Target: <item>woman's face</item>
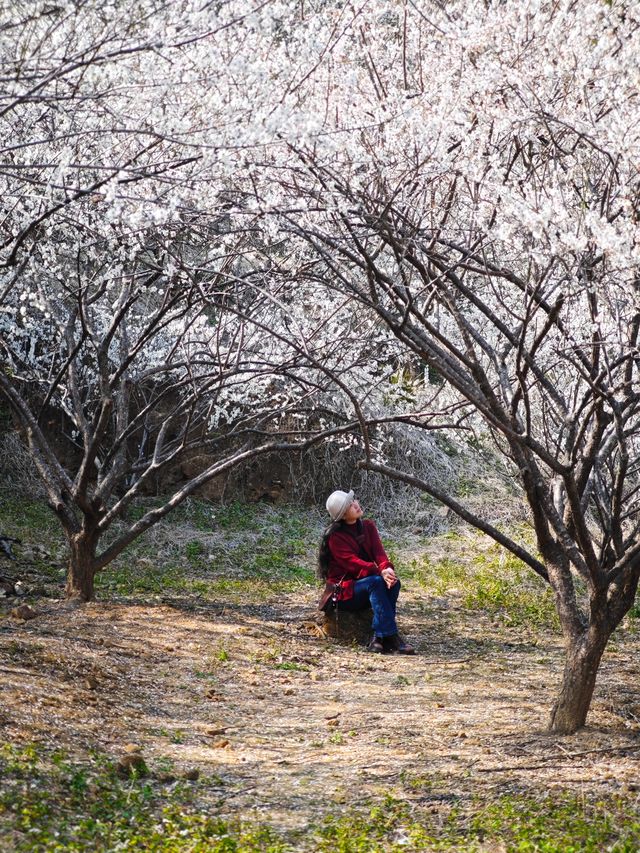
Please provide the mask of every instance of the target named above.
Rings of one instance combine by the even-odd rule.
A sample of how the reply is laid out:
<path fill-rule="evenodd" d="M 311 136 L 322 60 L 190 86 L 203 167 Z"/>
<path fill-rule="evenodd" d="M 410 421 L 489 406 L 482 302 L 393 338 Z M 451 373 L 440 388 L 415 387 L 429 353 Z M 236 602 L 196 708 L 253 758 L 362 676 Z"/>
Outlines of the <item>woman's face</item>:
<path fill-rule="evenodd" d="M 357 499 L 354 499 L 346 511 L 344 515 L 342 520 L 350 524 L 354 523 L 364 514 Z"/>

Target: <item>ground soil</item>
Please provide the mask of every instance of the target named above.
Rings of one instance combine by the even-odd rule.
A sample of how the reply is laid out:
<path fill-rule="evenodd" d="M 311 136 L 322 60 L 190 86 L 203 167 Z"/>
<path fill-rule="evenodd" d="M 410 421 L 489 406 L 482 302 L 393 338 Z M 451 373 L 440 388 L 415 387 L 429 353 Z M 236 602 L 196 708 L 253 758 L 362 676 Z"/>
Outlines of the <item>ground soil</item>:
<path fill-rule="evenodd" d="M 419 652 L 415 657 L 373 655 L 358 647 L 318 637 L 314 608 L 315 595 L 305 588 L 274 601 L 260 604 L 203 603 L 191 597 L 166 603 L 96 603 L 75 607 L 51 600 L 36 602 L 37 617 L 28 621 L 6 618 L 0 624 L 0 729 L 3 739 L 15 744 L 36 742 L 63 749 L 81 761 L 94 749 L 118 759 L 127 744 L 137 743 L 153 773 L 168 768 L 176 775 L 195 770 L 213 783 L 202 787 L 203 809 L 301 828 L 320 815 L 388 793 L 444 815 L 453 798 L 459 803 L 514 790 L 535 793 L 559 789 L 598 794 L 637 790 L 640 749 L 639 642 L 633 633 L 621 636 L 604 658 L 587 727 L 571 737 L 557 738 L 544 732 L 562 665 L 561 640 L 554 636 L 529 636 L 522 627 L 510 630 L 479 613 L 466 611 L 454 597 L 437 599 L 405 587 L 401 601 L 402 627 Z"/>

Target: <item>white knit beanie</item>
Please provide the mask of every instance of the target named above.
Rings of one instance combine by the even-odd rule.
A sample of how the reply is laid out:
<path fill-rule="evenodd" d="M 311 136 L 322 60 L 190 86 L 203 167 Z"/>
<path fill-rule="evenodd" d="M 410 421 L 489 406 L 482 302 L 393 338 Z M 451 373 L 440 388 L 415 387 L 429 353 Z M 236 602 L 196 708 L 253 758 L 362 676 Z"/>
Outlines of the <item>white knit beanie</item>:
<path fill-rule="evenodd" d="M 326 508 L 334 522 L 338 521 L 343 517 L 347 510 L 354 500 L 354 494 L 353 490 L 346 492 L 339 490 L 332 493 L 328 498 L 326 502 Z"/>

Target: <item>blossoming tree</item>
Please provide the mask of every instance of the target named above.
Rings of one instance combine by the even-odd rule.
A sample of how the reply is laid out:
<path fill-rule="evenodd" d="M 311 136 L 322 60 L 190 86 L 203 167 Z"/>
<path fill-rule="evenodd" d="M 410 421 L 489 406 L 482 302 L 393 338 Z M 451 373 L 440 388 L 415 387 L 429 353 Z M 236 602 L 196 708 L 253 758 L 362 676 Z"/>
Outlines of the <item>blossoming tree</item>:
<path fill-rule="evenodd" d="M 550 722 L 553 730 L 569 733 L 585 723 L 602 654 L 610 636 L 634 602 L 640 573 L 640 428 L 638 358 L 640 319 L 640 109 L 638 104 L 640 15 L 631 3 L 505 2 L 479 8 L 466 3 L 364 5 L 309 83 L 309 97 L 324 90 L 326 143 L 318 133 L 311 143 L 288 137 L 292 165 L 279 185 L 289 192 L 288 205 L 269 195 L 270 176 L 265 173 L 262 189 L 265 208 L 282 206 L 283 228 L 309 246 L 308 274 L 329 289 L 348 295 L 377 317 L 413 357 L 441 381 L 439 397 L 425 380 L 422 403 L 413 414 L 427 428 L 481 423 L 520 482 L 530 510 L 537 548 L 512 540 L 441 489 L 377 458 L 365 436 L 365 467 L 416 485 L 498 540 L 551 585 L 566 642 L 566 667 Z"/>
<path fill-rule="evenodd" d="M 264 124 L 247 122 L 249 82 L 259 74 L 274 33 L 260 29 L 262 3 L 221 4 L 216 10 L 188 1 L 170 5 L 148 0 L 138 4 L 14 3 L 12 23 L 0 33 L 0 59 L 5 88 L 0 111 L 3 144 L 0 306 L 0 392 L 12 409 L 70 545 L 67 596 L 87 600 L 93 597 L 95 575 L 134 539 L 210 479 L 260 454 L 302 449 L 336 424 L 327 405 L 323 425 L 310 432 L 297 419 L 317 410 L 318 383 L 305 384 L 299 370 L 299 351 L 264 332 L 272 327 L 274 300 L 260 297 L 255 284 L 264 278 L 259 254 L 269 254 L 268 236 L 256 237 L 255 215 L 242 203 L 231 219 L 232 178 L 244 165 L 233 149 L 264 141 Z M 209 460 L 200 473 L 187 479 L 158 507 L 112 531 L 135 497 L 146 492 L 164 472 L 195 452 Z M 244 75 L 243 87 L 233 87 L 239 67 Z M 44 428 L 47 421 L 59 424 L 58 431 Z M 312 331 L 306 347 L 315 347 Z M 256 91 L 250 104 L 261 103 Z"/>
<path fill-rule="evenodd" d="M 26 430 L 57 513 L 86 555 L 71 562 L 95 567 L 118 550 L 87 551 L 155 469 L 193 441 L 219 441 L 216 418 L 240 426 L 217 464 L 234 465 L 243 453 L 242 428 L 259 436 L 334 387 L 354 409 L 364 438 L 364 466 L 423 488 L 512 551 L 552 586 L 567 646 L 566 668 L 551 723 L 556 731 L 571 731 L 584 723 L 606 641 L 633 603 L 638 581 L 638 332 L 640 129 L 638 106 L 640 15 L 628 0 L 508 0 L 484 3 L 397 0 L 205 3 L 144 1 L 138 4 L 14 3 L 14 25 L 1 31 L 0 55 L 6 88 L 0 108 L 4 130 L 0 302 L 4 357 L 0 386 Z M 400 396 L 376 393 L 402 352 L 430 373 L 403 422 L 455 432 L 479 424 L 493 439 L 528 500 L 537 548 L 509 538 L 432 481 L 379 459 L 367 423 L 396 417 Z M 73 429 L 80 463 L 68 473 L 41 436 L 39 417 L 49 405 L 63 410 Z M 302 422 L 294 443 L 289 420 L 283 447 L 345 427 L 344 410 L 311 436 Z M 150 513 L 120 541 L 122 546 L 157 517 Z M 190 484 L 169 500 L 166 512 L 191 490 Z M 346 346 L 356 331 L 359 350 Z M 72 570 L 69 591 L 79 589 Z"/>

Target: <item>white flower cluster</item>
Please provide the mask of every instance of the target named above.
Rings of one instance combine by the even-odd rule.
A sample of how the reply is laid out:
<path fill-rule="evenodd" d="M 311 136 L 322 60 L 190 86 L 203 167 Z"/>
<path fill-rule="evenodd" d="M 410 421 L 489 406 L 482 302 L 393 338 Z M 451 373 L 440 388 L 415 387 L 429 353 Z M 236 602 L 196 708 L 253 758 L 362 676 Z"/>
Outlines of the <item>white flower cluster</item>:
<path fill-rule="evenodd" d="M 413 239 L 418 262 L 436 238 L 496 317 L 492 324 L 472 300 L 463 309 L 481 358 L 489 365 L 505 327 L 526 328 L 524 344 L 531 346 L 543 327 L 543 316 L 527 317 L 527 296 L 513 280 L 542 284 L 550 302 L 564 292 L 563 333 L 548 332 L 543 356 L 560 377 L 555 353 L 586 345 L 597 331 L 616 359 L 628 345 L 623 330 L 636 312 L 640 237 L 638 214 L 640 11 L 631 3 L 510 0 L 480 8 L 460 0 L 424 11 L 416 6 L 372 0 L 358 7 L 336 2 L 159 3 L 34 2 L 28 8 L 30 26 L 0 32 L 0 60 L 5 86 L 2 121 L 0 329 L 11 371 L 45 387 L 56 376 L 55 401 L 70 400 L 62 367 L 72 352 L 88 398 L 97 397 L 97 364 L 106 352 L 110 374 L 131 382 L 172 382 L 186 398 L 206 387 L 211 429 L 243 418 L 249 409 L 289 414 L 309 403 L 311 386 L 332 411 L 351 418 L 354 398 L 375 418 L 409 405 L 427 406 L 437 394 L 444 411 L 457 400 L 366 311 L 352 309 L 349 293 L 367 294 L 367 271 L 356 246 L 367 244 L 388 289 L 378 304 L 400 323 L 394 288 L 406 288 L 439 335 L 459 336 L 459 321 L 404 258 Z M 393 248 L 376 244 L 376 230 L 389 202 L 402 240 Z M 478 263 L 491 264 L 491 277 L 474 276 Z M 480 258 L 461 260 L 468 247 L 481 247 Z M 337 262 L 346 246 L 349 262 Z"/>

